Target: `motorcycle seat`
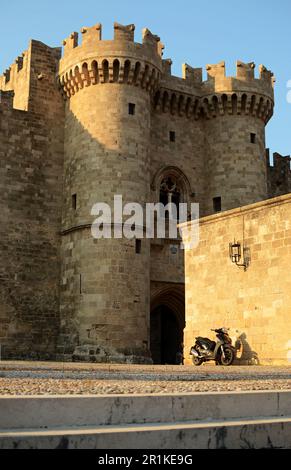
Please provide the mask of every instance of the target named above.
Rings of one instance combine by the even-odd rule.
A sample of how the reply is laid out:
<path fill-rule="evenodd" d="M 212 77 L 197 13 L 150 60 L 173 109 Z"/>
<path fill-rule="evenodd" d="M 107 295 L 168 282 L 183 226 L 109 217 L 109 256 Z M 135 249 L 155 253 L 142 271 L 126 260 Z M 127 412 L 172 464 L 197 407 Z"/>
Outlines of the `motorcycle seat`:
<path fill-rule="evenodd" d="M 210 350 L 214 350 L 216 346 L 216 343 L 208 338 L 198 337 L 196 338 L 197 342 L 198 342 L 202 344 L 206 344 L 209 348 Z"/>
<path fill-rule="evenodd" d="M 199 341 L 206 342 L 207 343 L 212 341 L 208 338 L 201 337 L 197 337 L 196 340 Z"/>

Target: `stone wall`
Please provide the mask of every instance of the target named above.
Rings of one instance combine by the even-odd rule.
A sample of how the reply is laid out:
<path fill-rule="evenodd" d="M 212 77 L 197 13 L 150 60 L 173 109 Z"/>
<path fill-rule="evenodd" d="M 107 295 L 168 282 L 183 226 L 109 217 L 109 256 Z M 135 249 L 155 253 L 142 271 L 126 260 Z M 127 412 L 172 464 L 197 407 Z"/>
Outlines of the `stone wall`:
<path fill-rule="evenodd" d="M 213 213 L 213 198 L 220 197 L 222 211 L 261 201 L 267 198 L 267 184 L 265 154 L 265 123 L 256 117 L 241 115 L 226 115 L 205 122 L 206 171 L 207 195 L 204 214 L 209 215 Z M 255 134 L 255 142 L 251 144 L 251 134 Z"/>
<path fill-rule="evenodd" d="M 0 209 L 1 213 L 0 236 L 0 343 L 2 347 L 2 358 L 50 358 L 54 357 L 59 324 L 59 276 L 60 270 L 59 249 L 60 193 L 58 163 L 53 164 L 48 155 L 49 137 L 42 115 L 12 109 L 12 100 L 8 103 L 6 93 L 1 92 L 0 115 L 0 182 L 1 194 Z"/>
<path fill-rule="evenodd" d="M 60 233 L 63 154 L 64 114 L 64 104 L 55 79 L 57 62 L 60 54 L 60 49 L 52 49 L 37 41 L 32 41 L 28 50 L 25 54 L 22 68 L 18 70 L 13 66 L 5 82 L 1 79 L 0 86 L 4 91 L 0 91 L 0 181 L 1 193 L 0 260 L 0 342 L 2 346 L 2 358 L 54 358 L 59 330 Z"/>
<path fill-rule="evenodd" d="M 185 254 L 186 262 L 186 313 L 185 356 L 189 364 L 189 351 L 197 336 L 212 336 L 210 329 L 225 326 L 245 333 L 248 344 L 252 350 L 257 352 L 262 363 L 285 363 L 290 356 L 291 334 L 290 314 L 291 308 L 290 272 L 291 252 L 291 194 L 256 204 L 200 219 L 200 242 L 198 248 L 187 250 Z M 235 239 L 244 246 L 250 259 L 250 264 L 246 271 L 232 263 L 229 256 L 229 244 Z"/>
<path fill-rule="evenodd" d="M 283 156 L 277 153 L 273 153 L 273 165 L 271 165 L 270 158 L 270 153 L 268 148 L 266 151 L 267 165 L 267 169 L 268 191 L 269 197 L 274 197 L 286 194 L 291 192 L 291 169 L 290 162 L 291 160 L 290 155 L 286 156 Z"/>

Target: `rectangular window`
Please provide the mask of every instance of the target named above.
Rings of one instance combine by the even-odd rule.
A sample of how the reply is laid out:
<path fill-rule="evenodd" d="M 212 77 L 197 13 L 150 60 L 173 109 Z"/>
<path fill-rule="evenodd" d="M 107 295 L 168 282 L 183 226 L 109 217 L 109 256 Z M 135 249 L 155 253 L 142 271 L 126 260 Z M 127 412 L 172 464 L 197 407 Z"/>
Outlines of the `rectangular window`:
<path fill-rule="evenodd" d="M 72 196 L 72 206 L 73 210 L 76 210 L 77 208 L 77 196 L 78 195 L 74 194 Z"/>
<path fill-rule="evenodd" d="M 170 131 L 169 135 L 170 141 L 171 142 L 175 142 L 176 140 L 176 133 L 174 131 Z"/>
<path fill-rule="evenodd" d="M 137 239 L 136 240 L 136 254 L 141 254 L 141 240 Z"/>
<path fill-rule="evenodd" d="M 255 133 L 251 133 L 250 136 L 251 143 L 254 144 L 256 143 L 256 134 Z"/>
<path fill-rule="evenodd" d="M 214 212 L 221 212 L 222 208 L 221 197 L 216 197 L 214 198 L 213 199 L 213 208 Z"/>
<path fill-rule="evenodd" d="M 135 115 L 135 104 L 133 103 L 129 103 L 128 111 L 129 115 Z"/>

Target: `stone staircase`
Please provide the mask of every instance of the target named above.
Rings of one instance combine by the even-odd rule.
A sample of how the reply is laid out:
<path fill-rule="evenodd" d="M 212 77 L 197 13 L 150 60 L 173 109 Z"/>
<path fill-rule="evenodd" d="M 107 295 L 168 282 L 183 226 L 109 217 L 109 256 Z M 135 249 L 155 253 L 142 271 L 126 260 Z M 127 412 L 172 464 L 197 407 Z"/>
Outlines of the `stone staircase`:
<path fill-rule="evenodd" d="M 291 448 L 291 391 L 262 392 L 200 393 L 178 395 L 127 395 L 87 396 L 66 396 L 0 397 L 0 449 L 161 449 L 241 449 Z"/>

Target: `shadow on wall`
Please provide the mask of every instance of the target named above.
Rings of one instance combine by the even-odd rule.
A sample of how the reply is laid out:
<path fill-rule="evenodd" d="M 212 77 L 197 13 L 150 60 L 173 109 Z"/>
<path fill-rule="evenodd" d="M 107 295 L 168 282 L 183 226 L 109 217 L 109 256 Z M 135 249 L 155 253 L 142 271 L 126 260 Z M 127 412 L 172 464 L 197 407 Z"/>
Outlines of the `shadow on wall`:
<path fill-rule="evenodd" d="M 258 354 L 254 351 L 247 340 L 247 336 L 245 332 L 241 332 L 237 331 L 237 338 L 235 343 L 235 347 L 237 351 L 237 359 L 236 357 L 235 365 L 260 365 L 260 362 Z"/>

